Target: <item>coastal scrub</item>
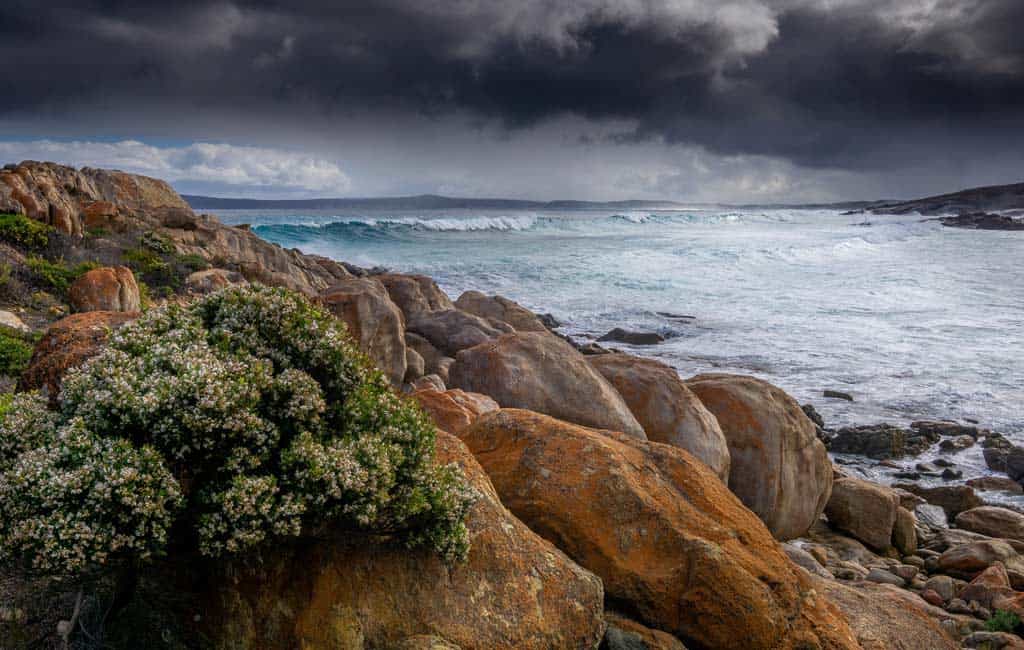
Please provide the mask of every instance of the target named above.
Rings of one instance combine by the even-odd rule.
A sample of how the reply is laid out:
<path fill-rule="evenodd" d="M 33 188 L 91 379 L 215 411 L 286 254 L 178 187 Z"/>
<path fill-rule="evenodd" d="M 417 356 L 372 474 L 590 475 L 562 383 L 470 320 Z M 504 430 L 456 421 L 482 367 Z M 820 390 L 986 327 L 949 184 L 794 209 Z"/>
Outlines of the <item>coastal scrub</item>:
<path fill-rule="evenodd" d="M 45 399 L 34 393 L 18 394 L 0 420 L 0 560 L 47 574 L 76 575 L 118 559 L 146 560 L 181 547 L 211 558 L 241 554 L 272 541 L 325 532 L 386 534 L 413 546 L 427 546 L 451 562 L 465 557 L 469 542 L 464 520 L 473 495 L 458 469 L 434 465 L 435 429 L 423 413 L 397 395 L 348 339 L 341 323 L 297 294 L 280 288 L 228 288 L 188 307 L 172 306 L 152 310 L 112 334 L 106 350 L 66 376 L 57 412 L 49 409 Z"/>

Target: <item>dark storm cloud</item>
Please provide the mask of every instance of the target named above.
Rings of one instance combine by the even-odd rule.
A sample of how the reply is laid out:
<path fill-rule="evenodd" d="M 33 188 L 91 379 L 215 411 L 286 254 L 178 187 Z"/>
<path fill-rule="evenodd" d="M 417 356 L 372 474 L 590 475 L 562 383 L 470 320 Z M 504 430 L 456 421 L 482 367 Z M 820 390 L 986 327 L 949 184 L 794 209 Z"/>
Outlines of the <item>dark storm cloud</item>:
<path fill-rule="evenodd" d="M 0 8 L 1 116 L 84 109 L 108 111 L 112 119 L 144 108 L 158 121 L 188 110 L 234 109 L 241 120 L 283 115 L 298 106 L 332 117 L 386 111 L 442 117 L 456 112 L 496 121 L 512 130 L 558 116 L 623 120 L 629 127 L 614 137 L 701 145 L 716 153 L 768 155 L 810 166 L 849 168 L 919 161 L 955 148 L 966 156 L 1024 146 L 1024 41 L 1017 30 L 1024 24 L 1024 3 L 1019 0 L 735 0 L 578 0 L 565 2 L 486 0 L 387 0 L 373 3 L 319 2 L 148 3 L 108 1 L 100 2 L 7 2 Z"/>

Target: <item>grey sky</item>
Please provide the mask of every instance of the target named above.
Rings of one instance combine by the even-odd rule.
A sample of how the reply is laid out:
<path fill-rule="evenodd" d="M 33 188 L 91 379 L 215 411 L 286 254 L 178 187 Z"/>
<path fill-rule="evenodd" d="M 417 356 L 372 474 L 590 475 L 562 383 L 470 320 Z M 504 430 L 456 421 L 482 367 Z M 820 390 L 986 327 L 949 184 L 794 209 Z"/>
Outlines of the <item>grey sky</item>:
<path fill-rule="evenodd" d="M 431 193 L 532 198 L 661 198 L 698 201 L 797 201 L 916 196 L 973 185 L 1020 181 L 1024 172 L 1024 4 L 1018 0 L 518 0 L 385 0 L 373 3 L 301 2 L 167 3 L 89 1 L 26 3 L 15 0 L 0 7 L 0 49 L 7 64 L 0 76 L 0 160 L 35 158 L 128 169 L 167 178 L 183 191 L 229 196 L 295 197 Z"/>

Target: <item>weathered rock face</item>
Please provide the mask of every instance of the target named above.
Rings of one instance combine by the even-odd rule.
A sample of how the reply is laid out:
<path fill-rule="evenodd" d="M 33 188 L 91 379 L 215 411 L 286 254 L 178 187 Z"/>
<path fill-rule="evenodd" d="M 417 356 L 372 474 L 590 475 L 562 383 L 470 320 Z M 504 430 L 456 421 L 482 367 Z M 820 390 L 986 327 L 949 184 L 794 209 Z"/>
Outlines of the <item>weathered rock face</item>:
<path fill-rule="evenodd" d="M 892 544 L 903 556 L 912 555 L 918 550 L 918 539 L 916 531 L 916 518 L 913 512 L 903 507 L 898 507 L 896 515 L 896 519 L 893 527 L 892 540 Z"/>
<path fill-rule="evenodd" d="M 646 437 L 642 428 L 616 390 L 588 363 L 586 358 L 564 341 L 547 333 L 527 332 L 506 335 L 460 352 L 450 370 L 447 385 L 492 396 L 502 407 L 529 409 L 578 424 L 620 431 L 642 439 Z"/>
<path fill-rule="evenodd" d="M 980 506 L 962 512 L 956 516 L 955 521 L 956 526 L 963 529 L 991 537 L 1012 539 L 1024 541 L 1024 515 L 1008 509 L 994 506 Z"/>
<path fill-rule="evenodd" d="M 116 232 L 153 231 L 171 240 L 181 254 L 195 254 L 220 265 L 226 262 L 247 279 L 274 286 L 289 287 L 312 295 L 349 274 L 341 265 L 325 258 L 303 254 L 268 243 L 249 231 L 224 225 L 210 215 L 195 215 L 186 202 L 164 181 L 117 171 L 87 168 L 79 169 L 56 164 L 27 161 L 0 169 L 0 211 L 21 213 L 52 225 L 59 231 L 72 236 L 81 236 L 87 228 L 104 228 Z"/>
<path fill-rule="evenodd" d="M 887 424 L 879 424 L 853 427 L 846 427 L 839 429 L 829 442 L 829 448 L 832 452 L 864 455 L 877 460 L 899 458 L 908 455 L 919 455 L 940 439 L 937 433 L 903 429 Z"/>
<path fill-rule="evenodd" d="M 51 325 L 36 345 L 29 365 L 22 376 L 19 385 L 20 390 L 45 390 L 54 400 L 58 394 L 64 374 L 70 369 L 78 366 L 101 350 L 111 331 L 139 317 L 137 312 L 90 311 L 69 316 Z"/>
<path fill-rule="evenodd" d="M 928 605 L 915 594 L 890 585 L 861 583 L 855 587 L 834 580 L 818 579 L 815 584 L 839 608 L 849 621 L 863 650 L 954 650 L 961 646 L 938 623 L 946 612 Z"/>
<path fill-rule="evenodd" d="M 588 357 L 589 363 L 613 385 L 643 428 L 649 440 L 673 445 L 688 451 L 711 468 L 724 482 L 728 482 L 730 461 L 728 446 L 717 420 L 687 387 L 673 368 L 657 361 L 624 354 L 608 354 Z"/>
<path fill-rule="evenodd" d="M 494 320 L 506 323 L 518 331 L 533 331 L 544 332 L 549 330 L 534 313 L 515 302 L 499 295 L 489 296 L 477 291 L 466 291 L 456 300 L 455 305 L 458 309 L 488 320 Z"/>
<path fill-rule="evenodd" d="M 475 346 L 509 332 L 513 331 L 511 327 L 502 323 L 492 323 L 481 318 L 457 309 L 450 309 L 437 311 L 424 312 L 407 319 L 408 329 L 420 335 L 446 355 L 453 356 L 459 351 Z"/>
<path fill-rule="evenodd" d="M 411 551 L 372 540 L 317 541 L 304 548 L 283 549 L 259 569 L 241 573 L 236 582 L 225 581 L 211 609 L 201 614 L 217 647 L 243 649 L 338 648 L 387 648 L 415 635 L 431 635 L 462 648 L 595 648 L 604 634 L 602 582 L 535 534 L 505 509 L 483 471 L 457 437 L 438 433 L 438 463 L 457 462 L 480 495 L 468 518 L 473 543 L 467 562 L 449 567 L 428 551 Z"/>
<path fill-rule="evenodd" d="M 339 281 L 321 294 L 320 299 L 328 309 L 346 323 L 349 332 L 360 348 L 385 374 L 394 385 L 400 385 L 405 378 L 407 367 L 405 336 L 401 313 L 382 284 L 373 278 L 361 278 L 351 277 Z"/>
<path fill-rule="evenodd" d="M 825 509 L 830 525 L 849 534 L 877 550 L 882 551 L 890 547 L 900 499 L 889 489 L 873 483 L 853 478 L 840 478 L 833 483 L 831 496 Z"/>
<path fill-rule="evenodd" d="M 240 273 L 224 269 L 215 268 L 194 272 L 187 276 L 184 283 L 186 289 L 192 293 L 203 294 L 208 294 L 235 284 L 247 284 L 246 280 Z"/>
<path fill-rule="evenodd" d="M 401 309 L 407 320 L 428 312 L 454 309 L 455 306 L 450 299 L 437 285 L 431 278 L 421 275 L 410 275 L 389 273 L 375 276 L 387 288 L 392 300 Z"/>
<path fill-rule="evenodd" d="M 141 310 L 141 302 L 139 289 L 131 269 L 123 266 L 97 268 L 89 271 L 76 280 L 69 289 L 68 296 L 72 308 L 77 312 L 104 311 L 136 312 Z"/>
<path fill-rule="evenodd" d="M 814 426 L 794 400 L 778 387 L 752 377 L 723 374 L 706 374 L 687 380 L 686 384 L 717 419 L 727 440 L 731 459 L 729 488 L 763 520 L 778 539 L 789 539 L 803 535 L 823 511 L 831 493 L 833 477 L 832 464 L 822 443 L 817 439 Z"/>
<path fill-rule="evenodd" d="M 499 409 L 499 405 L 490 397 L 476 393 L 470 393 L 457 389 L 440 391 L 432 388 L 416 390 L 412 396 L 440 429 L 449 433 L 458 434 L 482 415 Z"/>
<path fill-rule="evenodd" d="M 461 434 L 487 472 L 505 505 L 521 520 L 603 579 L 608 602 L 623 608 L 646 625 L 658 628 L 700 648 L 856 648 L 849 628 L 828 602 L 816 595 L 806 574 L 791 563 L 760 520 L 742 505 L 704 464 L 677 447 L 640 440 L 617 432 L 591 430 L 528 411 L 505 409 L 485 415 Z"/>

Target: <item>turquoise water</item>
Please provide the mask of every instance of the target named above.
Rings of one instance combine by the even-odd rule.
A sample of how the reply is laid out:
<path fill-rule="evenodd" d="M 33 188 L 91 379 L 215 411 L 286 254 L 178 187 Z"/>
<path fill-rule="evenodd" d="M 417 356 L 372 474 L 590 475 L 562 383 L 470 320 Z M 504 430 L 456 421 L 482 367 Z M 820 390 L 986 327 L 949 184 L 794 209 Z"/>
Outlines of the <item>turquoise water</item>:
<path fill-rule="evenodd" d="M 666 212 L 478 213 L 474 212 L 358 214 L 221 211 L 218 216 L 228 223 L 251 223 L 256 233 L 269 241 L 361 265 L 429 274 L 454 298 L 467 288 L 506 295 L 535 310 L 551 313 L 567 324 L 564 331 L 582 338 L 595 337 L 616 326 L 657 331 L 671 337 L 665 344 L 633 350 L 669 362 L 685 376 L 707 371 L 741 372 L 764 377 L 819 408 L 829 425 L 900 422 L 923 418 L 970 418 L 1024 442 L 1024 234 L 948 229 L 916 217 L 845 216 L 833 211 L 764 211 L 696 210 Z M 854 403 L 823 399 L 826 387 L 854 394 Z M 662 316 L 658 312 L 693 315 L 692 325 Z"/>

